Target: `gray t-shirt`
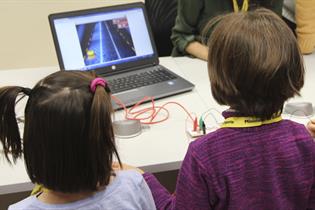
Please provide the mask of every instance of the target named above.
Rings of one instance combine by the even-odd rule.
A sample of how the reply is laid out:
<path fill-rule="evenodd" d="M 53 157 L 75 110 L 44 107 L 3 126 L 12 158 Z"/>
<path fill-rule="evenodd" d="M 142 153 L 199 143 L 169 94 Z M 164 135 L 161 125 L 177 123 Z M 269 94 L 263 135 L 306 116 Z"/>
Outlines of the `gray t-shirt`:
<path fill-rule="evenodd" d="M 40 201 L 35 196 L 31 196 L 13 205 L 9 206 L 9 210 L 40 210 L 38 209 L 47 210 L 154 210 L 156 209 L 153 198 L 151 192 L 141 174 L 137 172 L 132 170 L 126 171 L 119 171 L 116 176 L 112 183 L 107 186 L 105 190 L 97 192 L 92 196 L 85 199 L 70 203 L 64 204 L 47 204 Z"/>

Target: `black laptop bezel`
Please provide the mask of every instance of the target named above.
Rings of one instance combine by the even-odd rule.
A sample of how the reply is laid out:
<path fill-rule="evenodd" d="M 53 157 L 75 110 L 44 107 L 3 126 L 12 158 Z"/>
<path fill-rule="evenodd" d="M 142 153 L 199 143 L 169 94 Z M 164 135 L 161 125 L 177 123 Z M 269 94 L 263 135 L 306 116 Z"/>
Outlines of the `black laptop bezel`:
<path fill-rule="evenodd" d="M 131 9 L 136 8 L 141 8 L 143 11 L 145 21 L 148 31 L 151 43 L 153 49 L 153 53 L 152 57 L 145 57 L 142 59 L 134 61 L 129 61 L 125 63 L 118 64 L 97 68 L 93 70 L 99 75 L 111 75 L 127 71 L 131 69 L 137 68 L 143 66 L 155 65 L 159 64 L 158 55 L 151 28 L 149 23 L 147 14 L 146 9 L 144 3 L 140 2 L 124 4 L 96 8 L 71 11 L 64 12 L 51 14 L 48 17 L 53 39 L 60 69 L 65 70 L 61 52 L 56 31 L 54 23 L 54 20 L 58 19 L 63 18 L 78 16 L 83 16 L 91 14 L 111 12 L 115 11 Z M 69 70 L 77 70 L 75 69 L 66 69 Z"/>

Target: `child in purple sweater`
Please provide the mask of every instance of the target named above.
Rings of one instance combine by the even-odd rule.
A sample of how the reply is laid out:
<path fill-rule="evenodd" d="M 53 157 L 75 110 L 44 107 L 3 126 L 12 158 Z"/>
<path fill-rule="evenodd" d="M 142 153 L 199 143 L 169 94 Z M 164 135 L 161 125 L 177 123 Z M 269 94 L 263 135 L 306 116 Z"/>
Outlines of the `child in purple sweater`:
<path fill-rule="evenodd" d="M 287 120 L 281 119 L 281 113 L 285 100 L 298 94 L 304 82 L 304 72 L 303 61 L 294 35 L 286 25 L 277 15 L 266 9 L 259 9 L 255 11 L 228 14 L 210 22 L 207 28 L 215 27 L 208 42 L 209 51 L 208 68 L 212 94 L 218 103 L 232 107 L 223 113 L 225 120 L 220 129 L 203 137 L 191 143 L 181 167 L 179 174 L 175 194 L 170 194 L 151 173 L 143 173 L 145 178 L 151 190 L 158 209 L 176 209 L 180 210 L 207 209 L 285 210 L 302 209 L 315 209 L 315 144 L 312 138 L 303 125 Z"/>

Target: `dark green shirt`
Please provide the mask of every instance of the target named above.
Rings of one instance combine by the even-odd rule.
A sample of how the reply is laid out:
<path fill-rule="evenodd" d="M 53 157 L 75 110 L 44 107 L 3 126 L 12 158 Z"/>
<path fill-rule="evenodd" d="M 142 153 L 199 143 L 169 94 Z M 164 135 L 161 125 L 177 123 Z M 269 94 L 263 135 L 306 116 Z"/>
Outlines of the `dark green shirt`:
<path fill-rule="evenodd" d="M 186 46 L 193 41 L 201 41 L 200 35 L 203 28 L 210 19 L 218 15 L 226 13 L 233 12 L 233 0 L 178 0 L 178 13 L 176 18 L 175 25 L 172 30 L 172 34 L 171 38 L 174 46 L 172 56 L 178 56 L 187 54 L 185 51 Z M 254 1 L 249 0 L 250 5 L 250 9 L 259 6 L 261 6 L 272 10 L 281 16 L 283 3 L 283 0 L 264 0 L 266 1 L 258 0 Z M 253 2 L 261 2 L 256 4 Z"/>

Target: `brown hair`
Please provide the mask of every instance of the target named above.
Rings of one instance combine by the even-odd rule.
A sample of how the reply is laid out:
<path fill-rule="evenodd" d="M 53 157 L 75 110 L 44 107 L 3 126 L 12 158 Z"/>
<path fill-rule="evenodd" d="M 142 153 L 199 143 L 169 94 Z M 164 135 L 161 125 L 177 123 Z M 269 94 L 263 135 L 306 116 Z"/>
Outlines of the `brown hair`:
<path fill-rule="evenodd" d="M 299 91 L 304 83 L 304 71 L 303 60 L 293 33 L 282 20 L 281 18 L 271 11 L 267 9 L 258 9 L 254 11 L 233 13 L 218 17 L 209 22 L 205 29 L 205 33 L 212 28 L 214 28 L 208 41 L 209 52 L 208 57 L 208 71 L 211 84 L 211 90 L 213 96 L 219 104 L 228 105 L 242 114 L 246 116 L 254 116 L 263 119 L 270 119 L 272 115 L 282 110 L 283 105 L 286 100 L 296 94 L 299 95 Z"/>
<path fill-rule="evenodd" d="M 13 161 L 20 157 L 22 152 L 21 140 L 15 116 L 14 108 L 16 99 L 19 93 L 29 94 L 29 98 L 26 105 L 25 112 L 25 122 L 23 140 L 23 153 L 28 174 L 32 182 L 39 183 L 52 190 L 69 193 L 83 191 L 96 190 L 98 185 L 108 185 L 112 171 L 113 154 L 120 161 L 115 144 L 111 118 L 112 110 L 110 96 L 102 86 L 97 86 L 95 93 L 91 92 L 89 86 L 95 75 L 87 72 L 71 71 L 61 71 L 52 74 L 37 83 L 32 90 L 20 87 L 4 87 L 0 89 L 0 139 L 3 146 L 6 157 L 10 161 L 8 154 L 12 153 Z"/>

